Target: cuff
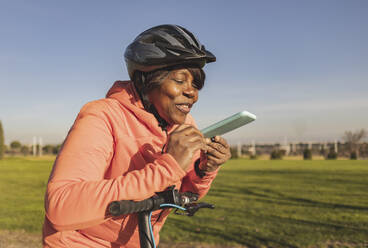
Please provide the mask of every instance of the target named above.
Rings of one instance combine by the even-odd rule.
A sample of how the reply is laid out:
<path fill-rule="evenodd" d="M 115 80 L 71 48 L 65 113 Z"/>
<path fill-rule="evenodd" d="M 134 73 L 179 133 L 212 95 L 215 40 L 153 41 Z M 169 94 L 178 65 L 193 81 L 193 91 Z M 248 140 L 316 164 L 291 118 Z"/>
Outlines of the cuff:
<path fill-rule="evenodd" d="M 198 159 L 195 161 L 194 168 L 195 172 L 198 177 L 202 178 L 206 175 L 206 171 L 200 169 L 199 166 L 201 161 L 202 160 Z"/>

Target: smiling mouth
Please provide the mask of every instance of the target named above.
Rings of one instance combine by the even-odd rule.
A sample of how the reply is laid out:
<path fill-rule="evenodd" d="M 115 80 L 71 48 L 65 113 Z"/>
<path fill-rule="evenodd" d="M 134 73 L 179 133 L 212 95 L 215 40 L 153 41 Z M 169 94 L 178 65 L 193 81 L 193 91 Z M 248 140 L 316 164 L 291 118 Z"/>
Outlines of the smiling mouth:
<path fill-rule="evenodd" d="M 178 109 L 185 114 L 188 114 L 190 112 L 192 105 L 190 104 L 177 104 L 175 105 L 177 109 Z"/>

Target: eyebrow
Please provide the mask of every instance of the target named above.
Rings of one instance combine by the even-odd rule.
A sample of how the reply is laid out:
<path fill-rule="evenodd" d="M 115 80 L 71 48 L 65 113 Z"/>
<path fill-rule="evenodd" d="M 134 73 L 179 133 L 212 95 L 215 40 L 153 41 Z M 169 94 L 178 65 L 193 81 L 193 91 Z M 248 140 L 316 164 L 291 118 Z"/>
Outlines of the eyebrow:
<path fill-rule="evenodd" d="M 177 72 L 173 75 L 175 76 L 180 74 L 185 76 L 186 80 L 188 78 L 188 74 L 186 72 L 180 71 L 181 72 Z"/>

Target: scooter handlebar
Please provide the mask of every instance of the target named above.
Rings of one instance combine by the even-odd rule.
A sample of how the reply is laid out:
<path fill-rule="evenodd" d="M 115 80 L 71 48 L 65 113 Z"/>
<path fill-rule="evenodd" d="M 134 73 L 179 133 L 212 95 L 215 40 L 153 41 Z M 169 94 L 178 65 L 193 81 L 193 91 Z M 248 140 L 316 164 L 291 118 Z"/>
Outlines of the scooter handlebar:
<path fill-rule="evenodd" d="M 136 202 L 135 201 L 127 200 L 117 201 L 111 202 L 108 209 L 111 214 L 111 215 L 116 216 L 128 214 L 141 212 L 144 211 L 149 211 L 153 209 L 154 205 L 154 200 L 151 198 L 145 200 Z"/>

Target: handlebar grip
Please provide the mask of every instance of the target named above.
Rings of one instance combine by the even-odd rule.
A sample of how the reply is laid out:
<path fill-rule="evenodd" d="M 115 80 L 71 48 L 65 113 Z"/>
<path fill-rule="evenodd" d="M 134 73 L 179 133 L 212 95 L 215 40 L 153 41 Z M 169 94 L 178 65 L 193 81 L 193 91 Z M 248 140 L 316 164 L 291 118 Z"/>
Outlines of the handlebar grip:
<path fill-rule="evenodd" d="M 152 210 L 154 206 L 154 200 L 150 198 L 145 200 L 137 202 L 129 200 L 115 201 L 110 203 L 108 209 L 110 213 L 114 216 L 116 216 L 134 213 Z"/>

